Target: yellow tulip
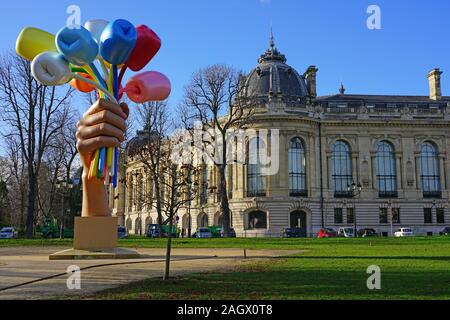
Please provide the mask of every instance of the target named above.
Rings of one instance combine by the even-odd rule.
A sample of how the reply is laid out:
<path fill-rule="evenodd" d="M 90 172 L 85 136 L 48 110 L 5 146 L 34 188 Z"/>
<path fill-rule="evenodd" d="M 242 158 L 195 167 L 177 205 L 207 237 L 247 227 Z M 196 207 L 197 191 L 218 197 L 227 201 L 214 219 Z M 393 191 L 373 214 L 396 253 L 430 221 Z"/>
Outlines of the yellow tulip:
<path fill-rule="evenodd" d="M 16 44 L 16 51 L 19 55 L 28 60 L 31 61 L 40 54 L 48 51 L 52 51 L 57 52 L 55 41 L 55 36 L 47 32 L 36 28 L 31 27 L 27 27 L 23 29 L 18 37 Z"/>

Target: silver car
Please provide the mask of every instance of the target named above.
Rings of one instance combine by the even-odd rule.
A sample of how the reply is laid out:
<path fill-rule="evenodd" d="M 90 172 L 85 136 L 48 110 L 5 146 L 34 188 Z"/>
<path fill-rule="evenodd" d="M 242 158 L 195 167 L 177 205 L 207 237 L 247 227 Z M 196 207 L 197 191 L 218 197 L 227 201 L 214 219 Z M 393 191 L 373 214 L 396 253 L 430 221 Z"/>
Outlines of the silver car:
<path fill-rule="evenodd" d="M 208 228 L 199 228 L 197 232 L 197 238 L 211 239 L 213 237 L 212 235 L 212 231 Z"/>
<path fill-rule="evenodd" d="M 14 228 L 10 227 L 8 227 L 0 230 L 0 239 L 14 239 L 17 237 L 17 233 Z"/>

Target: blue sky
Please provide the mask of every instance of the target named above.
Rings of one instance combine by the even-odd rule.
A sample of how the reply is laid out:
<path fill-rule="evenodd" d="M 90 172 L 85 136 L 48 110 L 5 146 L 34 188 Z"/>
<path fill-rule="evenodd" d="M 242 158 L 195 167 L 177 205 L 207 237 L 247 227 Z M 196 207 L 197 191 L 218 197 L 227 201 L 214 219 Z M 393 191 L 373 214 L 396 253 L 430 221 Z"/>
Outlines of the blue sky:
<path fill-rule="evenodd" d="M 147 68 L 160 71 L 168 75 L 172 82 L 173 92 L 170 102 L 175 106 L 183 94 L 183 87 L 198 68 L 217 63 L 226 63 L 247 72 L 253 68 L 259 55 L 267 48 L 270 26 L 272 24 L 277 46 L 288 58 L 288 63 L 302 73 L 310 65 L 315 65 L 320 69 L 318 79 L 318 91 L 320 95 L 337 93 L 340 81 L 344 82 L 348 93 L 428 95 L 427 71 L 439 66 L 444 72 L 442 81 L 443 93 L 450 96 L 450 2 L 445 0 L 410 1 L 406 0 L 348 0 L 344 1 L 320 0 L 221 0 L 130 0 L 126 1 L 80 0 L 17 0 L 2 2 L 1 37 L 0 50 L 13 48 L 17 34 L 25 26 L 35 26 L 56 33 L 65 23 L 68 16 L 65 11 L 70 4 L 81 6 L 82 21 L 97 18 L 108 19 L 125 18 L 136 24 L 146 24 L 155 30 L 163 40 L 163 49 Z M 366 27 L 367 9 L 372 3 L 380 6 L 382 14 L 382 29 L 373 31 Z"/>

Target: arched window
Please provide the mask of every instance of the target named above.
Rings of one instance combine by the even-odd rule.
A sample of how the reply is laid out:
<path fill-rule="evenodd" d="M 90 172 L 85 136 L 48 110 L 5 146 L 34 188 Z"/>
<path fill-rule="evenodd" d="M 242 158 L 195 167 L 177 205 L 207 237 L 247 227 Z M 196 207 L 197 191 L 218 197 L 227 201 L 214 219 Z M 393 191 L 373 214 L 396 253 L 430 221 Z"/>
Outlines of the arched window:
<path fill-rule="evenodd" d="M 132 175 L 130 175 L 130 177 L 128 181 L 127 189 L 128 193 L 128 212 L 132 212 L 133 211 L 134 203 L 134 180 Z"/>
<path fill-rule="evenodd" d="M 132 228 L 132 222 L 131 218 L 128 218 L 126 222 L 126 226 L 127 232 L 131 232 Z"/>
<path fill-rule="evenodd" d="M 267 229 L 267 215 L 265 212 L 258 210 L 259 211 L 254 211 L 249 213 L 248 216 L 248 230 L 263 229 Z"/>
<path fill-rule="evenodd" d="M 294 197 L 307 196 L 306 179 L 306 160 L 304 146 L 303 141 L 297 137 L 292 139 L 289 151 L 289 181 L 290 195 Z"/>
<path fill-rule="evenodd" d="M 420 158 L 420 167 L 422 186 L 423 193 L 424 197 L 429 198 L 442 197 L 441 189 L 440 170 L 438 152 L 437 147 L 433 143 L 429 142 L 424 142 L 421 147 Z"/>
<path fill-rule="evenodd" d="M 381 197 L 398 197 L 397 188 L 396 163 L 394 148 L 389 142 L 383 141 L 377 145 L 376 156 L 376 165 L 378 185 L 379 195 Z"/>
<path fill-rule="evenodd" d="M 152 217 L 150 216 L 148 216 L 145 221 L 145 231 L 148 232 L 150 226 L 153 222 Z"/>
<path fill-rule="evenodd" d="M 143 177 L 140 173 L 137 178 L 136 195 L 136 202 L 137 211 L 142 211 L 143 205 L 143 201 L 144 201 L 143 197 L 144 193 L 144 182 Z"/>
<path fill-rule="evenodd" d="M 248 148 L 247 178 L 247 196 L 250 197 L 266 196 L 266 177 L 262 173 L 262 165 L 261 161 L 265 155 L 265 145 L 263 141 L 258 137 L 250 140 Z"/>
<path fill-rule="evenodd" d="M 208 215 L 205 214 L 201 214 L 198 218 L 198 227 L 208 227 L 209 222 Z"/>
<path fill-rule="evenodd" d="M 350 147 L 346 142 L 342 141 L 338 141 L 333 145 L 332 154 L 332 177 L 335 197 L 349 197 L 348 186 L 352 184 L 353 180 L 352 171 L 352 166 L 351 151 Z"/>
<path fill-rule="evenodd" d="M 134 234 L 137 235 L 142 235 L 142 222 L 141 218 L 137 218 L 135 222 L 135 230 Z"/>
<path fill-rule="evenodd" d="M 200 199 L 201 204 L 203 205 L 208 203 L 209 194 L 210 180 L 210 171 L 209 173 L 210 168 L 209 167 L 205 165 L 202 169 L 202 183 Z"/>

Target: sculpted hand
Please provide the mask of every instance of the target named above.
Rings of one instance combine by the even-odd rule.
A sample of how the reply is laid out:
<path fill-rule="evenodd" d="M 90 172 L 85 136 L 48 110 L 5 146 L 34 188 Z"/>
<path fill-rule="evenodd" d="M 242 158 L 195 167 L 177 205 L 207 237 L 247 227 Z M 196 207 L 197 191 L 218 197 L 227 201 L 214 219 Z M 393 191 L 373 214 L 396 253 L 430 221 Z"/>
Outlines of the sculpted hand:
<path fill-rule="evenodd" d="M 82 217 L 97 217 L 110 216 L 110 212 L 106 188 L 103 181 L 96 179 L 89 180 L 88 176 L 91 160 L 96 150 L 105 147 L 119 147 L 121 142 L 123 142 L 126 128 L 126 123 L 129 113 L 128 107 L 124 102 L 120 105 L 101 99 L 94 104 L 85 114 L 77 125 L 77 146 L 83 166 L 83 204 Z"/>
<path fill-rule="evenodd" d="M 95 151 L 103 147 L 119 147 L 120 143 L 124 141 L 124 135 L 126 128 L 126 120 L 129 114 L 128 106 L 124 103 L 119 106 L 109 101 L 101 99 L 94 104 L 84 115 L 78 124 L 77 139 L 77 148 L 80 154 L 81 159 L 86 175 L 89 168 L 91 159 Z"/>

